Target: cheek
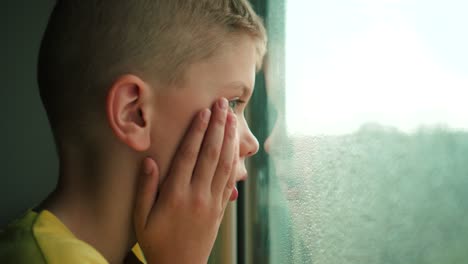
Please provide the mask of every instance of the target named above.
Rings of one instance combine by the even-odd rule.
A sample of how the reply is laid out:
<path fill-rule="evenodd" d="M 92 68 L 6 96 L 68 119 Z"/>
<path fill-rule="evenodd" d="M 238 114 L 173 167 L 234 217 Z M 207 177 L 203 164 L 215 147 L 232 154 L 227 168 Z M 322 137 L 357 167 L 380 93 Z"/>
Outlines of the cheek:
<path fill-rule="evenodd" d="M 170 168 L 173 158 L 176 154 L 178 148 L 191 126 L 198 113 L 203 109 L 208 107 L 216 98 L 209 97 L 202 94 L 194 95 L 173 98 L 169 98 L 160 103 L 159 107 L 155 111 L 156 115 L 151 124 L 152 127 L 150 156 L 154 158 L 160 169 L 160 174 L 161 178 L 165 178 Z"/>
<path fill-rule="evenodd" d="M 190 123 L 190 119 L 179 114 L 176 115 L 172 114 L 168 114 L 164 117 L 154 122 L 151 135 L 151 146 L 148 154 L 154 158 L 159 168 L 160 176 L 160 181 L 164 180 L 170 168 L 172 160 L 177 150 L 180 143 L 185 135 L 186 131 Z"/>

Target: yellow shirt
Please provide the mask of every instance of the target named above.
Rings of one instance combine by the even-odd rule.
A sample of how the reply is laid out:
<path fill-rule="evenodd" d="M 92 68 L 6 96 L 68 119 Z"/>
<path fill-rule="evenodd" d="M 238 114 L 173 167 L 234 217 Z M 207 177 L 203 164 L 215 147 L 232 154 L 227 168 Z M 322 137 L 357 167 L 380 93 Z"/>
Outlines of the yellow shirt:
<path fill-rule="evenodd" d="M 107 260 L 95 249 L 87 243 L 76 238 L 73 234 L 57 217 L 47 210 L 44 210 L 39 213 L 32 211 L 28 211 L 24 217 L 12 223 L 4 230 L 0 231 L 0 263 L 15 263 L 48 264 L 63 263 L 72 264 L 76 263 L 85 264 L 108 264 Z M 145 263 L 141 250 L 137 244 L 132 250 L 139 260 Z"/>

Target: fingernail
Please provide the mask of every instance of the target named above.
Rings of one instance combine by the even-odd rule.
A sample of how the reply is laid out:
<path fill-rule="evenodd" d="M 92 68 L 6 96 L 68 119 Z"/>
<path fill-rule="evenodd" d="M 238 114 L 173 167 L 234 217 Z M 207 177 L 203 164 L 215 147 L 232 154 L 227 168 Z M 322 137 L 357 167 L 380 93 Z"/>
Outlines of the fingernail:
<path fill-rule="evenodd" d="M 150 158 L 146 158 L 144 162 L 144 172 L 146 175 L 150 175 L 151 174 L 153 169 L 152 167 Z"/>
<path fill-rule="evenodd" d="M 207 123 L 209 122 L 211 113 L 210 110 L 206 109 L 202 111 L 201 116 L 202 121 L 206 122 Z"/>
<path fill-rule="evenodd" d="M 218 105 L 220 109 L 225 110 L 227 108 L 228 104 L 228 103 L 227 99 L 223 98 L 222 98 L 218 101 Z"/>

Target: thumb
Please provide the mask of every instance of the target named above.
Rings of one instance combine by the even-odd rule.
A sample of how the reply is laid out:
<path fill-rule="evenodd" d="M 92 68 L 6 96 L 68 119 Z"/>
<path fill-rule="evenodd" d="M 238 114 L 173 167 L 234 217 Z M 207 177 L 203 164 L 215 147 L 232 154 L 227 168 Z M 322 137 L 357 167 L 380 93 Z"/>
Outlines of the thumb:
<path fill-rule="evenodd" d="M 146 227 L 148 218 L 153 207 L 154 202 L 158 192 L 159 172 L 156 162 L 151 158 L 147 157 L 143 161 L 139 176 L 136 192 L 135 204 L 134 211 L 134 220 L 135 228 L 137 233 L 142 232 Z"/>

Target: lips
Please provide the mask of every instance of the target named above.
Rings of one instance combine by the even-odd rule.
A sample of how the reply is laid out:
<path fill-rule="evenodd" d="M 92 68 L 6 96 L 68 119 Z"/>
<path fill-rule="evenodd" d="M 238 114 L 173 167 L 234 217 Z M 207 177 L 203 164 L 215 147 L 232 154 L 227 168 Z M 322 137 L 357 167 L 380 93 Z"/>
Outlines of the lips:
<path fill-rule="evenodd" d="M 238 191 L 237 186 L 235 186 L 232 192 L 230 197 L 230 201 L 234 201 L 237 200 L 239 193 L 238 195 Z M 244 181 L 246 180 L 248 176 L 246 172 L 245 174 L 244 174 L 235 181 L 237 182 Z"/>
<path fill-rule="evenodd" d="M 234 201 L 237 200 L 239 194 L 238 193 L 237 187 L 235 186 L 232 192 L 230 197 L 230 201 Z"/>

